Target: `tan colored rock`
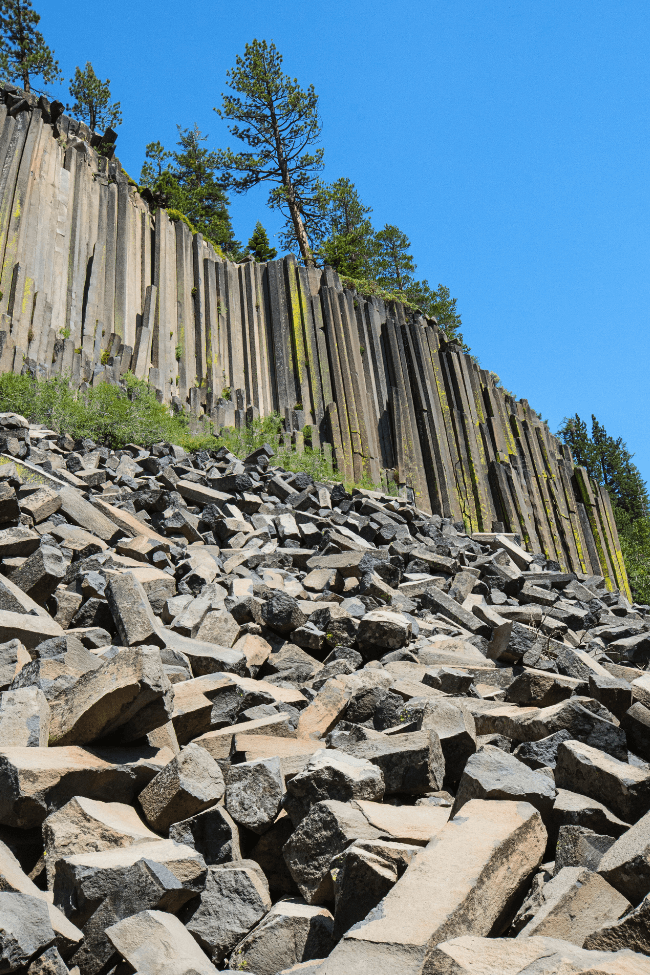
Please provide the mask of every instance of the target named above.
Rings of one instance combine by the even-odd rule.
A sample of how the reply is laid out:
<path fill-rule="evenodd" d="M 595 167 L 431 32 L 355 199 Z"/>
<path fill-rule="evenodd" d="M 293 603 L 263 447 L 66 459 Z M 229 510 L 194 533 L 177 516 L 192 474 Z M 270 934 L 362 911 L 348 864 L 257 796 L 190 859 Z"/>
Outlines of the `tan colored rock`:
<path fill-rule="evenodd" d="M 629 949 L 647 956 L 650 955 L 650 894 L 637 907 L 615 923 L 606 925 L 590 934 L 584 941 L 583 947 L 590 950 L 614 952 L 624 949 Z"/>
<path fill-rule="evenodd" d="M 310 906 L 296 898 L 288 898 L 278 901 L 260 923 L 237 946 L 230 956 L 230 965 L 234 970 L 255 972 L 255 975 L 274 975 L 289 966 L 316 958 L 325 958 L 333 947 L 333 919 L 331 913 L 323 907 Z"/>
<path fill-rule="evenodd" d="M 650 893 L 650 812 L 623 833 L 605 853 L 598 866 L 598 873 L 623 895 L 636 904 Z"/>
<path fill-rule="evenodd" d="M 248 633 L 246 633 L 238 639 L 233 645 L 233 649 L 243 654 L 246 659 L 248 670 L 254 678 L 260 668 L 268 658 L 272 651 L 271 645 L 260 636 Z"/>
<path fill-rule="evenodd" d="M 0 645 L 0 690 L 7 690 L 23 666 L 31 662 L 31 656 L 23 645 L 17 638 Z"/>
<path fill-rule="evenodd" d="M 146 644 L 163 645 L 163 641 L 157 632 L 156 621 L 150 603 L 141 583 L 132 571 L 112 575 L 106 589 L 107 599 L 122 645 L 127 646 L 138 644 Z"/>
<path fill-rule="evenodd" d="M 184 820 L 216 804 L 225 793 L 225 783 L 219 766 L 204 749 L 191 743 L 186 747 L 155 776 L 138 797 L 148 823 L 159 832 L 166 831 L 172 823 Z"/>
<path fill-rule="evenodd" d="M 171 872 L 186 890 L 195 895 L 203 889 L 206 873 L 206 865 L 200 854 L 195 850 L 167 839 L 157 839 L 148 843 L 138 843 L 127 847 L 110 849 L 97 852 L 88 852 L 58 859 L 55 864 L 53 895 L 55 905 L 65 911 L 67 916 L 79 926 L 85 926 L 92 914 L 106 898 L 120 891 L 125 880 L 135 863 L 143 860 L 160 865 Z"/>
<path fill-rule="evenodd" d="M 586 937 L 605 925 L 616 921 L 632 907 L 628 900 L 620 894 L 596 873 L 581 867 L 563 867 L 556 876 L 543 887 L 542 894 L 543 904 L 534 916 L 518 935 L 519 939 L 535 935 L 556 938 L 582 946 Z"/>
<path fill-rule="evenodd" d="M 117 528 L 124 534 L 135 538 L 145 534 L 147 539 L 151 539 L 164 547 L 169 552 L 169 539 L 155 532 L 124 509 L 119 509 L 100 498 L 94 496 L 92 505 Z"/>
<path fill-rule="evenodd" d="M 51 638 L 62 635 L 64 631 L 60 625 L 54 619 L 43 616 L 38 616 L 6 611 L 0 611 L 0 644 L 17 638 L 28 650 L 32 650 L 40 643 Z"/>
<path fill-rule="evenodd" d="M 200 947 L 178 918 L 160 911 L 144 911 L 107 928 L 106 933 L 112 944 L 140 975 L 210 975 L 215 975 L 216 970 Z"/>
<path fill-rule="evenodd" d="M 127 766 L 118 767 L 80 747 L 70 746 L 49 748 L 17 747 L 0 748 L 0 824 L 26 829 L 40 825 L 50 811 L 61 806 L 75 795 L 91 795 L 98 800 L 132 803 L 138 787 L 138 779 L 133 769 Z"/>
<path fill-rule="evenodd" d="M 547 838 L 539 813 L 526 802 L 471 800 L 458 817 L 448 823 L 411 864 L 371 917 L 348 932 L 323 965 L 319 975 L 341 975 L 398 972 L 402 975 L 424 972 L 427 955 L 442 941 L 465 934 L 486 935 L 492 932 L 504 909 L 528 881 L 529 876 L 542 860 Z"/>
<path fill-rule="evenodd" d="M 7 746 L 47 747 L 51 717 L 50 708 L 43 692 L 38 687 L 27 687 L 0 693 L 0 741 Z"/>
<path fill-rule="evenodd" d="M 47 893 L 39 889 L 36 885 L 24 872 L 17 858 L 5 844 L 0 841 L 0 891 L 16 892 L 36 897 L 45 902 L 49 913 L 50 923 L 57 937 L 57 943 L 62 948 L 70 948 L 80 942 L 83 936 L 81 931 L 56 907 L 49 901 Z"/>
<path fill-rule="evenodd" d="M 606 952 L 585 950 L 567 942 L 545 937 L 535 937 L 519 940 L 463 936 L 439 944 L 432 952 L 427 963 L 427 975 L 515 975 L 650 975 L 650 959 L 630 951 Z M 388 969 L 358 968 L 353 975 L 388 975 Z M 400 975 L 410 975 L 422 969 L 406 968 L 400 970 Z"/>
<path fill-rule="evenodd" d="M 98 668 L 83 675 L 70 688 L 66 688 L 50 701 L 52 716 L 50 731 L 50 743 L 56 745 L 85 744 L 130 726 L 132 739 L 140 737 L 171 717 L 173 695 L 170 682 L 165 674 L 158 647 L 134 647 L 120 650 Z M 160 704 L 160 715 L 156 709 L 148 720 L 141 712 L 155 702 Z"/>
<path fill-rule="evenodd" d="M 51 488 L 47 487 L 42 487 L 33 493 L 22 499 L 20 503 L 22 512 L 25 512 L 31 516 L 35 524 L 38 524 L 46 519 L 59 510 L 62 504 L 62 500 L 58 492 Z"/>
<path fill-rule="evenodd" d="M 157 841 L 159 837 L 146 827 L 132 806 L 115 802 L 101 802 L 82 796 L 76 796 L 59 809 L 48 816 L 43 824 L 43 838 L 45 847 L 48 884 L 51 888 L 54 881 L 54 866 L 58 858 Z"/>
<path fill-rule="evenodd" d="M 261 718 L 208 732 L 194 739 L 194 743 L 206 749 L 215 760 L 227 759 L 231 754 L 233 738 L 237 735 L 247 736 L 257 736 L 273 739 L 267 744 L 260 747 L 271 749 L 275 747 L 275 739 L 290 740 L 295 740 L 295 731 L 289 724 L 289 715 L 285 713 Z M 312 744 L 303 742 L 299 747 L 305 750 L 310 754 L 321 746 L 317 743 Z M 277 755 L 282 756 L 282 742 L 278 746 L 281 750 Z M 262 755 L 258 755 L 254 757 L 268 757 Z M 245 745 L 251 747 L 246 740 Z"/>
<path fill-rule="evenodd" d="M 275 735 L 249 734 L 236 733 L 232 737 L 231 753 L 234 759 L 239 762 L 248 762 L 256 760 L 276 757 L 280 760 L 281 772 L 283 776 L 294 775 L 302 770 L 310 760 L 313 755 L 322 749 L 322 742 L 311 741 L 307 739 L 282 738 Z M 207 737 L 203 735 L 203 739 L 197 739 L 196 743 L 206 747 L 203 743 Z M 237 725 L 230 729 L 235 730 L 241 726 Z"/>
<path fill-rule="evenodd" d="M 634 822 L 650 810 L 650 772 L 620 761 L 598 749 L 573 740 L 559 744 L 555 774 L 555 781 L 558 787 L 582 793 L 604 803 L 615 814 L 625 821 Z"/>
<path fill-rule="evenodd" d="M 351 695 L 351 691 L 346 686 L 344 682 L 336 678 L 331 678 L 325 684 L 311 703 L 300 714 L 297 727 L 297 737 L 319 739 L 324 737 L 333 727 L 341 715 Z"/>

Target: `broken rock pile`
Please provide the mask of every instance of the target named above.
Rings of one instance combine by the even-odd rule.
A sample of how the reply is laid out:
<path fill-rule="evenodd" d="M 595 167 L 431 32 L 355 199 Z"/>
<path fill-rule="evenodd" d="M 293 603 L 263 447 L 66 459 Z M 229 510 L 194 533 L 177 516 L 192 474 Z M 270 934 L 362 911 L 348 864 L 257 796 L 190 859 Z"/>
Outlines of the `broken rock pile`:
<path fill-rule="evenodd" d="M 650 975 L 650 606 L 631 605 L 600 577 L 571 574 L 522 547 L 520 538 L 497 531 L 468 537 L 463 526 L 423 513 L 404 499 L 326 484 L 273 467 L 273 450 L 264 445 L 240 462 L 223 448 L 190 456 L 174 444 L 113 450 L 33 426 L 15 414 L 3 414 L 0 428 L 0 973 L 187 975 L 227 970 L 262 975 L 382 975 L 589 972 Z"/>

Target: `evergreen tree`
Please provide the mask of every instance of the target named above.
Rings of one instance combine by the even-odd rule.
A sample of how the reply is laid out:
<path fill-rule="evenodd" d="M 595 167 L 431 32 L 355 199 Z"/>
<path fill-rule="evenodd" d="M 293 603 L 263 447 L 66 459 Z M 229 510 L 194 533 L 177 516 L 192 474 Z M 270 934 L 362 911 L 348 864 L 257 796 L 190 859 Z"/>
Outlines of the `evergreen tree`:
<path fill-rule="evenodd" d="M 592 427 L 590 436 L 586 424 L 577 414 L 564 420 L 557 437 L 570 446 L 575 464 L 585 467 L 590 478 L 605 486 L 610 494 L 626 568 L 633 596 L 639 603 L 650 604 L 650 499 L 645 482 L 633 461 L 633 457 L 622 438 L 614 438 L 608 435 L 603 425 L 592 415 Z"/>
<path fill-rule="evenodd" d="M 277 249 L 271 248 L 267 232 L 262 223 L 258 221 L 251 237 L 248 242 L 247 253 L 254 257 L 256 262 L 263 263 L 273 260 L 277 255 Z"/>
<path fill-rule="evenodd" d="M 647 516 L 650 512 L 650 500 L 645 482 L 633 461 L 633 457 L 622 438 L 614 438 L 608 435 L 603 425 L 592 415 L 592 429 L 589 437 L 586 424 L 576 413 L 575 417 L 565 419 L 562 427 L 557 433 L 562 441 L 570 446 L 576 464 L 585 467 L 589 477 L 606 487 L 617 510 L 626 512 L 633 520 Z"/>
<path fill-rule="evenodd" d="M 439 324 L 449 339 L 453 339 L 464 345 L 463 337 L 460 331 L 462 324 L 461 317 L 456 308 L 457 298 L 451 298 L 449 289 L 440 283 L 437 289 L 431 289 L 426 279 L 422 281 L 416 281 L 406 289 L 406 296 L 408 301 L 418 306 L 427 316 L 436 318 Z"/>
<path fill-rule="evenodd" d="M 235 95 L 222 95 L 222 107 L 216 110 L 221 118 L 232 123 L 229 132 L 249 147 L 248 151 L 236 152 L 228 149 L 218 154 L 218 162 L 228 186 L 240 194 L 263 182 L 275 184 L 269 195 L 269 204 L 289 216 L 293 229 L 293 234 L 305 264 L 310 267 L 315 264 L 305 224 L 311 210 L 316 209 L 317 173 L 322 169 L 323 148 L 308 151 L 318 140 L 321 130 L 317 96 L 312 85 L 306 90 L 282 71 L 282 57 L 273 44 L 255 40 L 246 46 L 244 56 L 236 58 L 236 66 L 227 73 L 229 84 Z"/>
<path fill-rule="evenodd" d="M 388 290 L 404 292 L 414 283 L 413 275 L 416 269 L 413 257 L 409 252 L 411 244 L 407 236 L 395 226 L 386 224 L 382 230 L 376 233 L 375 238 L 376 251 L 373 263 L 374 278 L 380 285 Z"/>
<path fill-rule="evenodd" d="M 178 211 L 188 218 L 194 229 L 219 246 L 227 257 L 235 261 L 241 257 L 241 243 L 235 239 L 228 209 L 228 199 L 217 177 L 216 153 L 207 149 L 204 145 L 208 137 L 195 125 L 191 130 L 177 126 L 179 137 L 177 152 L 167 152 L 160 142 L 150 143 L 146 151 L 147 160 L 143 166 L 141 176 L 142 183 L 163 197 L 168 209 Z"/>
<path fill-rule="evenodd" d="M 316 254 L 322 262 L 333 267 L 341 274 L 356 278 L 367 278 L 370 272 L 375 249 L 374 231 L 368 216 L 373 210 L 362 203 L 355 185 L 348 178 L 341 178 L 333 183 L 319 188 L 318 197 L 320 208 L 318 226 L 314 228 L 313 237 L 317 244 Z"/>
<path fill-rule="evenodd" d="M 164 164 L 172 157 L 172 153 L 166 150 L 160 141 L 157 141 L 147 144 L 145 151 L 145 162 L 142 167 L 140 177 L 140 185 L 152 188 L 162 176 L 163 172 L 167 167 Z"/>
<path fill-rule="evenodd" d="M 75 100 L 75 104 L 66 108 L 87 124 L 92 131 L 104 130 L 109 127 L 119 126 L 122 122 L 120 101 L 111 103 L 110 78 L 103 82 L 97 76 L 89 60 L 83 71 L 77 66 L 74 79 L 70 80 L 70 94 Z"/>
<path fill-rule="evenodd" d="M 32 78 L 40 78 L 45 85 L 55 84 L 63 79 L 52 49 L 47 46 L 43 36 L 37 29 L 41 17 L 33 9 L 30 0 L 0 0 L 0 71 L 11 81 L 18 82 L 26 92 L 31 92 L 33 88 Z"/>

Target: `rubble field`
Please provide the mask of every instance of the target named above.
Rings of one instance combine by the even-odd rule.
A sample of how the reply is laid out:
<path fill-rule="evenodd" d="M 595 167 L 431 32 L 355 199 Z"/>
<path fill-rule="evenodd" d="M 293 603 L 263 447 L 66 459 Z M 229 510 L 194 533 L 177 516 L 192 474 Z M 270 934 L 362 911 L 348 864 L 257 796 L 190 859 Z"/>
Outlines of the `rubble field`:
<path fill-rule="evenodd" d="M 600 577 L 569 573 L 502 531 L 467 536 L 463 524 L 422 512 L 402 498 L 320 482 L 276 468 L 268 445 L 239 460 L 223 448 L 190 455 L 172 443 L 112 450 L 36 426 L 16 414 L 0 414 L 0 971 L 41 975 L 203 975 L 226 970 L 258 975 L 578 975 L 650 975 L 650 607 L 631 604 Z"/>

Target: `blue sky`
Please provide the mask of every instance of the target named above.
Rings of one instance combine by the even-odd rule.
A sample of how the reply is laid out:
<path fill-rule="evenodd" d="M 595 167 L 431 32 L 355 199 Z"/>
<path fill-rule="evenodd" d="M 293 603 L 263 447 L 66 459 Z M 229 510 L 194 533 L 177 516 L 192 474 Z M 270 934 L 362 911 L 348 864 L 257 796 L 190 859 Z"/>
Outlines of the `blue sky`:
<path fill-rule="evenodd" d="M 328 4 L 267 0 L 218 5 L 208 0 L 115 0 L 103 5 L 71 0 L 33 0 L 47 41 L 54 48 L 67 80 L 88 59 L 121 101 L 125 121 L 119 131 L 118 154 L 126 170 L 137 179 L 147 142 L 158 139 L 172 148 L 178 125 L 200 125 L 216 149 L 233 142 L 212 108 L 219 103 L 227 70 L 253 37 L 274 41 L 284 57 L 285 70 L 305 85 L 313 83 L 320 97 L 327 180 L 345 176 L 355 182 L 377 225 L 396 223 L 411 239 L 420 277 L 447 285 L 458 301 L 465 338 L 484 367 L 499 373 L 505 386 L 531 404 L 556 429 L 565 415 L 595 413 L 610 434 L 625 438 L 643 475 L 650 480 L 649 359 L 650 174 L 648 170 L 650 3 L 632 0 L 418 0 L 403 5 L 381 0 L 331 0 Z M 259 218 L 275 234 L 279 221 L 265 206 L 265 189 L 232 200 L 231 212 L 237 237 L 246 241 Z"/>

